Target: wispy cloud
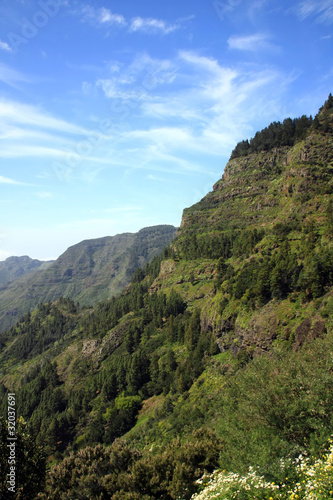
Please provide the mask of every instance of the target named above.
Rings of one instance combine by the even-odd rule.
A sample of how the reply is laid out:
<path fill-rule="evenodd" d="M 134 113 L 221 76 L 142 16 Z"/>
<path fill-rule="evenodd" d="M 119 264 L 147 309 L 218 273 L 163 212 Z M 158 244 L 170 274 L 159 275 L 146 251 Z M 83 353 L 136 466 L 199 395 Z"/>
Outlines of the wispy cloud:
<path fill-rule="evenodd" d="M 137 83 L 144 73 L 134 71 L 135 64 L 119 70 L 119 74 L 107 82 L 98 81 L 108 99 L 121 98 L 123 107 L 131 114 L 140 117 L 140 127 L 133 125 L 130 131 L 126 126 L 119 133 L 119 157 L 110 160 L 123 165 L 130 165 L 134 157 L 137 168 L 171 172 L 174 167 L 182 173 L 207 171 L 207 167 L 202 163 L 207 156 L 218 159 L 229 154 L 239 139 L 250 136 L 260 120 L 268 120 L 272 118 L 272 111 L 278 108 L 277 104 L 283 91 L 288 84 L 288 75 L 283 75 L 272 67 L 260 68 L 247 66 L 233 67 L 224 66 L 216 59 L 203 56 L 195 52 L 180 51 L 174 60 L 154 61 L 155 67 L 162 68 L 161 75 L 174 72 L 167 85 L 158 85 L 152 89 L 147 88 L 141 99 L 133 100 Z M 131 81 L 129 74 L 133 76 L 132 83 L 119 83 L 122 78 L 127 82 Z M 271 90 L 273 84 L 277 92 L 272 95 Z"/>
<path fill-rule="evenodd" d="M 162 19 L 152 18 L 146 18 L 138 16 L 127 20 L 122 14 L 114 13 L 109 9 L 104 7 L 96 8 L 90 5 L 86 5 L 80 9 L 73 12 L 73 13 L 80 16 L 82 21 L 91 23 L 97 26 L 117 26 L 120 28 L 126 28 L 130 33 L 139 32 L 147 34 L 157 34 L 166 35 L 179 29 L 181 26 L 182 21 L 186 21 L 190 18 L 187 18 L 175 23 L 170 23 Z"/>
<path fill-rule="evenodd" d="M 25 75 L 18 71 L 12 68 L 5 64 L 0 62 L 0 81 L 12 87 L 17 88 L 18 84 L 21 83 L 31 83 L 31 79 Z"/>
<path fill-rule="evenodd" d="M 149 18 L 136 17 L 131 20 L 130 31 L 134 32 L 141 31 L 147 33 L 153 33 L 151 34 L 158 33 L 164 35 L 168 34 L 180 28 L 180 26 L 176 24 L 170 24 L 164 21 L 159 19 Z"/>
<path fill-rule="evenodd" d="M 125 19 L 122 15 L 113 13 L 111 10 L 104 7 L 97 9 L 89 5 L 87 5 L 82 8 L 81 13 L 83 21 L 89 21 L 98 24 L 125 26 L 128 24 Z"/>
<path fill-rule="evenodd" d="M 292 9 L 298 17 L 302 21 L 311 16 L 315 17 L 315 20 L 320 23 L 327 24 L 333 23 L 333 0 L 304 0 L 299 2 L 297 6 Z"/>
<path fill-rule="evenodd" d="M 0 176 L 0 184 L 14 185 L 18 185 L 22 186 L 23 185 L 27 185 L 26 183 L 20 182 L 13 179 L 2 176 Z"/>
<path fill-rule="evenodd" d="M 125 67 L 119 63 L 114 62 L 110 70 L 110 77 L 97 80 L 96 86 L 102 89 L 107 98 L 136 101 L 138 103 L 147 100 L 151 100 L 151 94 L 153 90 L 157 89 L 163 85 L 168 85 L 172 83 L 177 76 L 178 66 L 172 61 L 152 58 L 144 53 L 135 57 L 131 64 Z"/>
<path fill-rule="evenodd" d="M 9 44 L 0 40 L 0 50 L 3 50 L 7 52 L 11 52 L 13 51 L 11 47 L 10 45 L 9 47 Z"/>
<path fill-rule="evenodd" d="M 7 100 L 0 98 L 0 157 L 10 159 L 25 158 L 44 158 L 50 161 L 60 161 L 66 164 L 80 164 L 84 159 L 94 163 L 106 163 L 103 159 L 94 156 L 95 150 L 95 144 L 100 143 L 100 138 L 107 140 L 108 136 L 94 130 L 90 130 L 52 115 L 38 107 Z"/>
<path fill-rule="evenodd" d="M 264 33 L 256 33 L 249 35 L 234 35 L 230 37 L 227 41 L 230 49 L 234 49 L 246 51 L 253 51 L 253 52 L 264 49 L 276 49 L 278 48 L 269 42 L 269 36 Z"/>
<path fill-rule="evenodd" d="M 88 131 L 84 128 L 60 119 L 56 118 L 40 109 L 36 107 L 2 99 L 0 102 L 0 118 L 3 122 L 13 124 L 28 125 L 36 127 L 39 129 L 49 129 L 71 134 L 77 134 L 79 135 L 88 133 Z"/>

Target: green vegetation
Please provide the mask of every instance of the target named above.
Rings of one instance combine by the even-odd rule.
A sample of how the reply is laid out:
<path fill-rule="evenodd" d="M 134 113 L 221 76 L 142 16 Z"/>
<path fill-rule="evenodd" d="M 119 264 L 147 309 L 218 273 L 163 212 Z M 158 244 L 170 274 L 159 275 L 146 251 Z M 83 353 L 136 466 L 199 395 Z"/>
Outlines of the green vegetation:
<path fill-rule="evenodd" d="M 315 500 L 327 500 L 333 497 L 333 448 L 331 439 L 328 452 L 322 457 L 311 463 L 309 457 L 300 455 L 293 460 L 280 460 L 279 467 L 282 479 L 279 483 L 268 481 L 251 467 L 247 474 L 243 475 L 217 470 L 213 474 L 204 476 L 196 483 L 203 486 L 202 492 L 194 495 L 192 500 L 210 500 L 211 498 L 228 500 L 235 499 L 244 500 L 248 499 L 265 500 Z"/>
<path fill-rule="evenodd" d="M 20 498 L 30 500 L 35 499 L 39 491 L 44 488 L 46 469 L 46 463 L 45 456 L 42 449 L 36 445 L 31 435 L 27 433 L 27 425 L 21 417 L 16 423 L 16 435 L 17 439 L 15 442 L 14 453 L 15 459 L 11 458 L 8 459 L 8 426 L 6 421 L 1 416 L 0 421 L 0 494 L 2 499 L 13 498 Z M 15 493 L 8 490 L 10 478 L 10 467 L 14 460 L 15 462 L 15 476 L 13 481 Z M 19 464 L 19 472 L 18 468 L 16 464 Z"/>
<path fill-rule="evenodd" d="M 268 127 L 257 133 L 255 135 L 250 141 L 246 140 L 237 144 L 231 155 L 230 160 L 241 156 L 246 156 L 252 153 L 256 153 L 264 150 L 269 151 L 275 148 L 286 146 L 292 146 L 306 137 L 307 130 L 309 129 L 313 122 L 312 117 L 307 118 L 304 114 L 301 118 L 294 119 L 288 118 L 283 121 L 283 123 L 277 122 L 271 123 Z"/>
<path fill-rule="evenodd" d="M 318 114 L 313 121 L 312 116 L 308 117 L 304 115 L 302 117 L 294 119 L 288 118 L 283 121 L 284 123 L 276 122 L 271 123 L 268 127 L 257 133 L 250 141 L 244 140 L 238 143 L 232 153 L 230 159 L 231 159 L 262 151 L 269 151 L 275 148 L 280 148 L 284 146 L 292 146 L 301 140 L 305 139 L 311 127 L 317 131 L 325 133 L 332 132 L 332 125 L 328 120 L 320 121 Z M 330 93 L 328 100 L 320 110 L 319 113 L 326 111 L 331 110 L 333 106 L 333 97 Z"/>
<path fill-rule="evenodd" d="M 119 295 L 92 307 L 82 307 L 66 297 L 41 305 L 0 336 L 1 414 L 6 415 L 6 394 L 15 390 L 17 409 L 26 421 L 36 446 L 44 449 L 49 468 L 45 476 L 45 487 L 39 483 L 40 498 L 67 498 L 129 500 L 188 500 L 198 491 L 198 499 L 209 499 L 212 493 L 219 493 L 220 498 L 277 499 L 306 498 L 312 474 L 325 493 L 332 491 L 328 473 L 331 461 L 325 450 L 333 433 L 332 359 L 333 345 L 333 200 L 332 196 L 333 144 L 331 129 L 333 110 L 331 95 L 314 120 L 296 120 L 299 132 L 281 152 L 262 150 L 230 160 L 222 179 L 202 201 L 184 211 L 181 229 L 170 246 L 134 271 L 130 283 Z M 212 483 L 200 493 L 207 479 Z"/>
<path fill-rule="evenodd" d="M 94 305 L 113 296 L 119 295 L 128 284 L 133 273 L 138 266 L 143 266 L 162 251 L 176 236 L 176 228 L 169 225 L 160 225 L 142 229 L 137 233 L 126 233 L 113 236 L 84 241 L 69 248 L 55 261 L 48 264 L 47 268 L 41 262 L 32 260 L 27 257 L 7 259 L 0 267 L 0 284 L 7 285 L 0 289 L 0 332 L 10 328 L 26 313 L 33 310 L 41 303 L 54 301 L 63 296 L 74 300 L 82 305 Z M 32 271 L 38 266 L 38 271 Z"/>
<path fill-rule="evenodd" d="M 41 270 L 46 269 L 50 264 L 51 266 L 52 261 L 44 262 L 36 259 L 32 259 L 27 256 L 21 257 L 9 257 L 4 261 L 0 263 L 0 287 L 4 286 L 8 283 L 26 274 L 38 269 Z"/>

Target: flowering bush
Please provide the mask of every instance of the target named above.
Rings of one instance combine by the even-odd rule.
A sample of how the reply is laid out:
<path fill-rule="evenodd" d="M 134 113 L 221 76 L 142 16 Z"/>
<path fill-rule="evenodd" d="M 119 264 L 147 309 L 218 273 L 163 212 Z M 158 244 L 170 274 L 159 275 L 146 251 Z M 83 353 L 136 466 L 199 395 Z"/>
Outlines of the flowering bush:
<path fill-rule="evenodd" d="M 231 499 L 244 500 L 275 499 L 281 497 L 274 495 L 279 488 L 279 486 L 266 481 L 263 476 L 260 476 L 250 468 L 249 473 L 244 476 L 234 473 L 222 471 L 216 471 L 209 477 L 205 476 L 197 483 L 205 485 L 204 490 L 200 493 L 193 495 L 191 500 L 210 500 L 214 499 L 227 500 Z"/>
<path fill-rule="evenodd" d="M 308 457 L 301 455 L 293 462 L 294 473 L 291 478 L 285 477 L 283 482 L 276 484 L 265 480 L 264 476 L 260 476 L 257 472 L 250 468 L 248 474 L 242 475 L 235 473 L 217 470 L 211 475 L 204 475 L 197 483 L 203 488 L 202 491 L 193 495 L 191 500 L 230 500 L 234 499 L 239 500 L 328 500 L 333 497 L 333 441 L 330 441 L 330 447 L 327 453 L 321 458 L 311 463 Z M 282 470 L 287 471 L 284 460 L 281 460 L 280 465 Z M 288 469 L 290 473 L 290 467 Z"/>
<path fill-rule="evenodd" d="M 333 497 L 333 442 L 330 440 L 330 447 L 328 452 L 322 458 L 317 460 L 311 465 L 308 458 L 302 458 L 296 466 L 299 477 L 298 481 L 289 492 L 288 500 L 300 499 L 311 500 L 327 500 Z"/>

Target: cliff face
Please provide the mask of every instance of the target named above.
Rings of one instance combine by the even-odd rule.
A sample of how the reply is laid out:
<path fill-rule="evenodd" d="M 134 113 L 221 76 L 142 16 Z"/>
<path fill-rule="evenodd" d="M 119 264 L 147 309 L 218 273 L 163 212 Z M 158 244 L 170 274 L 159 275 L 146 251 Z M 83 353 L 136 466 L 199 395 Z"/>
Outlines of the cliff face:
<path fill-rule="evenodd" d="M 267 351 L 277 342 L 286 342 L 296 347 L 307 339 L 322 335 L 327 329 L 327 319 L 323 318 L 319 310 L 314 310 L 311 300 L 331 290 L 332 279 L 328 277 L 332 271 L 323 264 L 331 259 L 332 245 L 332 212 L 331 208 L 333 188 L 333 108 L 321 110 L 317 118 L 317 127 L 311 127 L 304 139 L 291 146 L 274 147 L 267 151 L 260 151 L 229 160 L 222 177 L 200 202 L 184 210 L 180 229 L 174 245 L 181 260 L 173 271 L 173 283 L 177 290 L 185 295 L 190 304 L 201 309 L 201 325 L 204 330 L 214 332 L 221 352 L 230 349 L 236 354 L 245 349 L 252 355 Z M 315 273 L 328 275 L 319 292 L 312 292 L 304 285 L 314 279 Z M 169 287 L 172 280 L 171 275 L 159 277 L 153 286 L 161 289 Z M 322 255 L 322 264 L 312 264 Z M 304 321 L 310 323 L 304 331 Z M 212 270 L 212 258 L 215 263 Z"/>
<path fill-rule="evenodd" d="M 307 217 L 317 217 L 325 211 L 324 195 L 329 195 L 333 188 L 333 143 L 331 134 L 325 135 L 313 132 L 304 140 L 290 148 L 285 147 L 266 152 L 265 151 L 234 159 L 228 162 L 221 180 L 214 185 L 213 190 L 197 204 L 184 210 L 181 228 L 212 229 L 225 230 L 229 228 L 236 228 L 257 227 L 269 225 L 286 220 L 292 216 L 299 217 L 303 220 Z"/>

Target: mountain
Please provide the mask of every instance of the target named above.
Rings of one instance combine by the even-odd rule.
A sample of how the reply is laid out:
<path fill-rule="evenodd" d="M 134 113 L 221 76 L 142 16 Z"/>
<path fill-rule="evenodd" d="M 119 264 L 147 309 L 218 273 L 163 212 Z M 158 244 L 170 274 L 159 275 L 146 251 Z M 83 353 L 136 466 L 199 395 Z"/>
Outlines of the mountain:
<path fill-rule="evenodd" d="M 9 257 L 4 261 L 0 263 L 0 287 L 4 286 L 16 279 L 32 271 L 37 270 L 42 270 L 47 268 L 53 261 L 44 262 L 36 259 L 32 259 L 27 256 L 23 256 L 21 257 Z"/>
<path fill-rule="evenodd" d="M 176 228 L 168 225 L 161 225 L 142 229 L 137 233 L 126 233 L 115 236 L 83 241 L 71 247 L 62 254 L 55 262 L 47 264 L 24 257 L 12 257 L 6 260 L 0 268 L 0 276 L 3 276 L 0 292 L 0 332 L 10 327 L 25 313 L 35 308 L 38 304 L 55 300 L 61 296 L 68 297 L 85 305 L 94 305 L 98 302 L 118 294 L 128 285 L 131 275 L 138 266 L 143 266 L 168 245 L 176 235 Z"/>
<path fill-rule="evenodd" d="M 38 498 L 70 498 L 126 500 L 241 498 L 331 498 L 332 485 L 330 439 L 333 432 L 333 368 L 333 99 L 331 94 L 314 119 L 289 120 L 267 127 L 246 145 L 236 146 L 220 180 L 200 202 L 184 210 L 181 227 L 171 244 L 143 268 L 136 268 L 129 285 L 119 295 L 88 309 L 63 298 L 41 305 L 0 336 L 1 413 L 6 416 L 8 399 L 15 390 L 15 405 L 27 424 L 19 420 L 17 431 L 22 448 L 30 451 L 19 480 L 24 492 L 40 493 Z M 0 469 L 0 487 L 5 488 L 6 466 Z M 45 471 L 46 462 L 39 447 L 43 447 L 51 469 Z M 0 421 L 0 435 L 6 436 L 6 425 Z M 191 495 L 208 485 L 198 498 Z M 7 441 L 3 439 L 1 450 L 5 456 Z"/>

